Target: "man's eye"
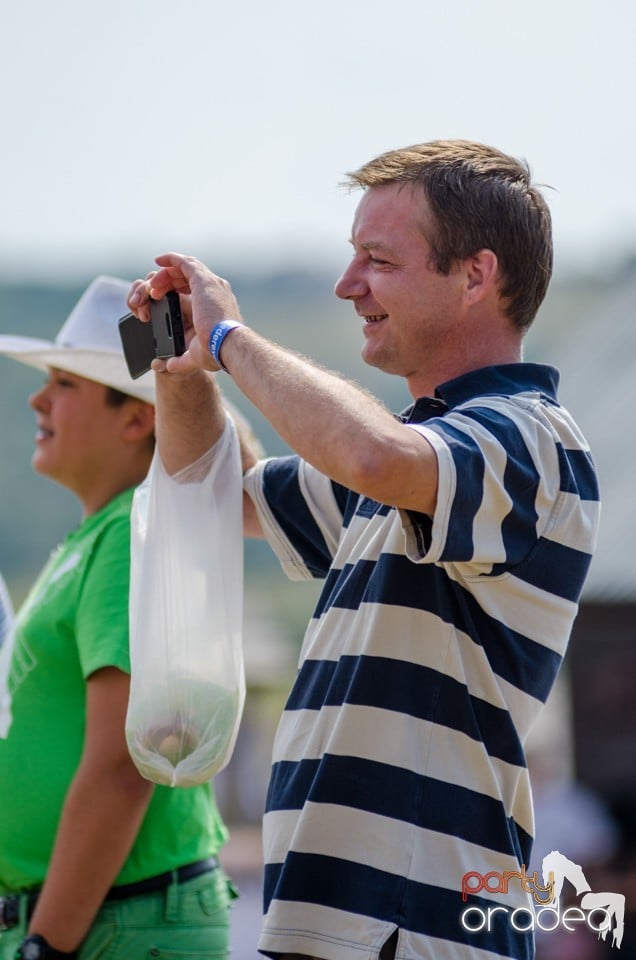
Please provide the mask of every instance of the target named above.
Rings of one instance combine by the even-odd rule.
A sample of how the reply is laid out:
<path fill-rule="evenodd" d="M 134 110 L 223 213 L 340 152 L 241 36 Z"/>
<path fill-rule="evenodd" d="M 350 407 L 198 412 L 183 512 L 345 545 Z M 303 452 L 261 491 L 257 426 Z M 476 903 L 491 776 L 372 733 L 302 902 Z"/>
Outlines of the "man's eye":
<path fill-rule="evenodd" d="M 387 265 L 388 261 L 378 258 L 371 256 L 370 255 L 369 260 L 370 262 L 377 265 Z"/>

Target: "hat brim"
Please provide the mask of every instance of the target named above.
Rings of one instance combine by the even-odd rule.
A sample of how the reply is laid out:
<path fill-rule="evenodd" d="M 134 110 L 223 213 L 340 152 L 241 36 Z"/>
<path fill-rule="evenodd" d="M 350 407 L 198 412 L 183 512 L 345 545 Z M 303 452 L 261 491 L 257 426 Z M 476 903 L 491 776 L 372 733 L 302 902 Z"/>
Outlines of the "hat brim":
<path fill-rule="evenodd" d="M 113 352 L 101 350 L 88 350 L 60 347 L 49 341 L 33 338 L 5 335 L 0 335 L 0 353 L 10 357 L 26 365 L 45 371 L 49 368 L 57 368 L 114 388 L 126 394 L 152 404 L 155 404 L 155 376 L 152 370 L 134 381 L 130 375 L 123 355 Z"/>

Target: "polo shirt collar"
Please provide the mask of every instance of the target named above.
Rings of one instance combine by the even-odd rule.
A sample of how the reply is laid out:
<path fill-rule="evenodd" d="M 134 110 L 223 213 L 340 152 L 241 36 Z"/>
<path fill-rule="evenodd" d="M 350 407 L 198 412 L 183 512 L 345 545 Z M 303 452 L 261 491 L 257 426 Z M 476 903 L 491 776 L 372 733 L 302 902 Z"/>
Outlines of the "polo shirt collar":
<path fill-rule="evenodd" d="M 425 419 L 445 409 L 450 409 L 478 396 L 497 395 L 509 396 L 514 394 L 531 392 L 539 394 L 551 402 L 557 403 L 557 393 L 559 381 L 559 371 L 550 365 L 524 362 L 494 365 L 478 369 L 443 383 L 436 388 L 434 397 L 421 397 L 402 415 L 403 419 L 416 421 L 421 417 Z"/>

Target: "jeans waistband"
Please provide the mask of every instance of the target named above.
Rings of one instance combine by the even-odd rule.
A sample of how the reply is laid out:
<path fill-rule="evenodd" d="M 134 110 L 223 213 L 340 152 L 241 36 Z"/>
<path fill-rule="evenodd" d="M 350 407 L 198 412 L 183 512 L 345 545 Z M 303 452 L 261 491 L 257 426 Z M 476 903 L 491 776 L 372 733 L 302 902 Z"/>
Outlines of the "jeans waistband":
<path fill-rule="evenodd" d="M 219 865 L 217 858 L 212 857 L 197 861 L 146 879 L 133 883 L 112 887 L 105 898 L 105 902 L 126 899 L 136 896 L 159 891 L 168 887 L 174 881 L 179 884 L 217 869 Z"/>
<path fill-rule="evenodd" d="M 219 865 L 216 858 L 210 857 L 143 880 L 132 883 L 112 887 L 104 898 L 104 902 L 118 901 L 146 894 L 160 891 L 168 887 L 174 882 L 181 883 L 217 869 Z M 0 896 L 0 931 L 9 929 L 19 924 L 20 914 L 20 902 L 22 898 L 26 898 L 27 904 L 27 918 L 32 914 L 41 889 L 37 889 L 14 895 Z"/>

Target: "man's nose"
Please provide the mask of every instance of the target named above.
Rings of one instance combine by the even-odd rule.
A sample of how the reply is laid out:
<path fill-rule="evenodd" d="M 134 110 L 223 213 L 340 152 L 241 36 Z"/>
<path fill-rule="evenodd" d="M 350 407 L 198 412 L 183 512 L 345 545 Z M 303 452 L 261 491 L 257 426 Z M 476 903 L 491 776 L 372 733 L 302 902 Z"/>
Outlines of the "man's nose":
<path fill-rule="evenodd" d="M 349 265 L 337 281 L 335 287 L 335 295 L 341 299 L 355 299 L 362 296 L 368 291 L 368 287 L 359 266 L 354 260 Z"/>

